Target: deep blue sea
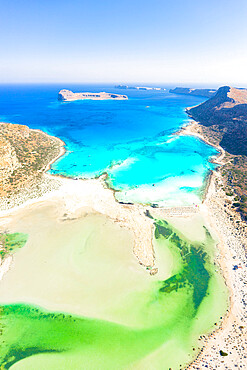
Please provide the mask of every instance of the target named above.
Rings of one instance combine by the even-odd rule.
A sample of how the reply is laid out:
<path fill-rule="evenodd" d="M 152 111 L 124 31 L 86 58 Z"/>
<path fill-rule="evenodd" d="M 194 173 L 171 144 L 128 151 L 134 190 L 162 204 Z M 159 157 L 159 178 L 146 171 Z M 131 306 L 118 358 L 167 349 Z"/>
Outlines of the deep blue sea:
<path fill-rule="evenodd" d="M 66 83 L 58 85 L 0 85 L 0 121 L 27 125 L 31 128 L 37 128 L 62 139 L 66 144 L 67 153 L 52 165 L 51 173 L 74 177 L 91 178 L 107 172 L 109 176 L 108 182 L 112 188 L 119 191 L 115 193 L 118 200 L 129 202 L 156 203 L 164 206 L 177 205 L 189 205 L 199 203 L 205 178 L 214 165 L 208 161 L 216 154 L 216 150 L 194 137 L 176 136 L 172 134 L 188 122 L 188 118 L 184 111 L 186 107 L 197 105 L 205 100 L 201 98 L 183 95 L 169 94 L 169 87 L 164 91 L 122 90 L 110 85 L 75 85 Z M 70 102 L 61 102 L 57 100 L 58 93 L 61 88 L 66 88 L 75 92 L 99 92 L 103 91 L 128 95 L 129 100 L 117 101 L 95 101 L 89 100 Z"/>

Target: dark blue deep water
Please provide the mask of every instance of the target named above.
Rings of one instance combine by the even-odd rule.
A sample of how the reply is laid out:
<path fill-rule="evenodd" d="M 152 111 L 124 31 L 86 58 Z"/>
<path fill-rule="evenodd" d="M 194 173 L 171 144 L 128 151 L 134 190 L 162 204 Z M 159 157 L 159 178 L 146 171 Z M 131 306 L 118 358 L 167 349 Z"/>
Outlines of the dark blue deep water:
<path fill-rule="evenodd" d="M 0 121 L 25 124 L 32 128 L 37 128 L 62 139 L 66 144 L 67 153 L 54 164 L 50 172 L 67 176 L 86 178 L 98 176 L 103 172 L 107 171 L 109 175 L 109 184 L 115 189 L 120 191 L 116 193 L 118 199 L 124 201 L 148 203 L 158 203 L 162 205 L 170 205 L 191 204 L 200 202 L 203 183 L 209 171 L 213 166 L 209 161 L 210 157 L 216 154 L 216 150 L 195 138 L 182 136 L 174 136 L 173 133 L 188 122 L 188 118 L 184 111 L 186 107 L 201 103 L 204 99 L 190 96 L 169 94 L 168 90 L 159 91 L 121 90 L 112 86 L 60 84 L 61 85 L 0 85 Z M 128 95 L 129 101 L 94 101 L 88 100 L 72 102 L 59 102 L 56 97 L 61 88 L 66 88 L 76 92 L 88 91 L 93 92 L 103 91 Z"/>

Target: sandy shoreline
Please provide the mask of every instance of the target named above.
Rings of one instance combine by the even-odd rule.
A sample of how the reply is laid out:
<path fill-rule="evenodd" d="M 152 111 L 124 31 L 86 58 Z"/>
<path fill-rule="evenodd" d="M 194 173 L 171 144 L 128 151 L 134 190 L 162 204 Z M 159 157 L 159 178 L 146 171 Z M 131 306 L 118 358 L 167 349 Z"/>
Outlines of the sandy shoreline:
<path fill-rule="evenodd" d="M 232 210 L 226 200 L 225 194 L 221 187 L 222 182 L 220 173 L 217 170 L 212 172 L 208 186 L 204 202 L 200 207 L 200 211 L 218 235 L 219 242 L 217 248 L 216 262 L 220 268 L 230 293 L 230 302 L 228 310 L 220 325 L 214 332 L 207 336 L 201 336 L 200 340 L 203 345 L 202 349 L 196 360 L 189 365 L 187 369 L 200 369 L 205 368 L 212 369 L 223 369 L 244 368 L 247 356 L 247 331 L 245 326 L 247 318 L 246 305 L 245 299 L 247 298 L 246 249 L 247 243 L 245 231 L 245 225 L 240 216 L 236 211 Z M 178 134 L 196 136 L 218 150 L 220 154 L 213 162 L 219 164 L 224 165 L 223 160 L 226 152 L 219 146 L 214 145 L 204 138 L 197 130 L 198 125 L 195 121 L 181 130 Z M 221 356 L 220 351 L 227 353 L 227 356 Z M 237 266 L 236 270 L 233 266 Z"/>
<path fill-rule="evenodd" d="M 237 221 L 241 222 L 238 214 L 225 205 L 225 195 L 219 185 L 221 180 L 218 172 L 214 171 L 211 176 L 207 187 L 205 199 L 202 205 L 198 208 L 192 207 L 154 208 L 148 206 L 121 204 L 116 201 L 113 191 L 106 186 L 104 175 L 97 179 L 87 180 L 77 180 L 46 174 L 42 175 L 53 185 L 48 192 L 44 191 L 42 196 L 38 195 L 31 199 L 17 202 L 17 206 L 0 212 L 0 225 L 4 227 L 6 215 L 14 215 L 17 211 L 41 202 L 59 201 L 68 217 L 74 216 L 81 207 L 87 207 L 110 218 L 121 226 L 127 228 L 133 232 L 135 240 L 133 251 L 139 263 L 145 267 L 151 267 L 155 273 L 157 266 L 152 244 L 153 230 L 153 220 L 144 214 L 148 210 L 154 217 L 185 218 L 200 213 L 216 232 L 220 242 L 217 248 L 218 252 L 216 260 L 222 271 L 228 287 L 231 293 L 231 304 L 228 312 L 219 329 L 208 336 L 203 336 L 200 340 L 204 347 L 198 357 L 188 368 L 193 369 L 200 369 L 205 367 L 211 369 L 231 369 L 237 366 L 242 368 L 246 354 L 246 328 L 240 329 L 247 318 L 244 298 L 247 294 L 246 289 L 246 257 L 243 245 L 247 242 L 242 228 L 236 229 Z M 180 130 L 179 134 L 186 135 L 194 135 L 219 150 L 220 155 L 212 162 L 223 165 L 224 151 L 221 147 L 214 146 L 195 130 L 197 124 L 193 123 Z M 62 146 L 59 155 L 47 164 L 45 171 L 48 171 L 53 163 L 67 151 Z M 11 262 L 6 263 L 0 267 L 0 277 L 7 271 L 5 264 L 9 266 Z M 219 350 L 229 353 L 226 357 L 220 356 Z M 234 264 L 242 267 L 236 270 L 232 270 Z M 239 347 L 242 340 L 244 349 Z M 230 214 L 234 221 L 229 219 Z"/>

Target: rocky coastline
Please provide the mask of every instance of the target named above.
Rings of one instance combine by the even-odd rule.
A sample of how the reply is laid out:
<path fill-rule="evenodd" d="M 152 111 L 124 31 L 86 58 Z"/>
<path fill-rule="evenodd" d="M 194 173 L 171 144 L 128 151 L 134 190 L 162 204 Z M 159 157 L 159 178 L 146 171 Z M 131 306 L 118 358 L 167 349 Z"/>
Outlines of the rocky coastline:
<path fill-rule="evenodd" d="M 247 299 L 247 240 L 246 236 L 247 226 L 239 213 L 232 207 L 228 197 L 223 189 L 224 180 L 221 173 L 227 159 L 224 150 L 214 143 L 210 143 L 210 137 L 203 137 L 198 123 L 193 122 L 181 130 L 180 134 L 193 135 L 220 149 L 220 154 L 216 161 L 221 166 L 212 173 L 205 200 L 200 208 L 200 212 L 207 218 L 212 228 L 216 231 L 219 240 L 215 262 L 221 270 L 224 277 L 230 293 L 230 303 L 226 316 L 211 334 L 201 336 L 200 341 L 202 345 L 202 349 L 196 360 L 191 363 L 187 368 L 199 370 L 203 368 L 207 368 L 211 370 L 218 369 L 222 369 L 244 368 L 247 356 L 247 334 L 246 325 L 247 315 L 246 311 Z"/>
<path fill-rule="evenodd" d="M 50 164 L 52 163 L 65 153 L 65 143 L 58 138 L 49 135 L 39 130 L 35 130 L 31 129 L 26 126 L 7 123 L 0 123 L 0 206 L 1 210 L 6 210 L 22 204 L 31 199 L 37 198 L 41 196 L 45 193 L 58 188 L 60 182 L 54 177 L 49 176 L 45 173 L 49 168 Z"/>

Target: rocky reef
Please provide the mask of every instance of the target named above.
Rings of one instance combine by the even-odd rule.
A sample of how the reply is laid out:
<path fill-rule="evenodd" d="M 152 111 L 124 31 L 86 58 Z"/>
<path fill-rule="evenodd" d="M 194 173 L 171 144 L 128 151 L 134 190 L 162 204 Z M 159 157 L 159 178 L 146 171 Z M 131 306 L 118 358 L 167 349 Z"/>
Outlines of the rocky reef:
<path fill-rule="evenodd" d="M 127 95 L 113 94 L 104 92 L 94 93 L 85 92 L 83 93 L 73 93 L 73 92 L 69 90 L 64 89 L 59 91 L 58 96 L 58 100 L 65 101 L 86 100 L 84 99 L 97 100 L 110 100 L 108 99 L 115 100 L 126 100 L 128 99 Z"/>

